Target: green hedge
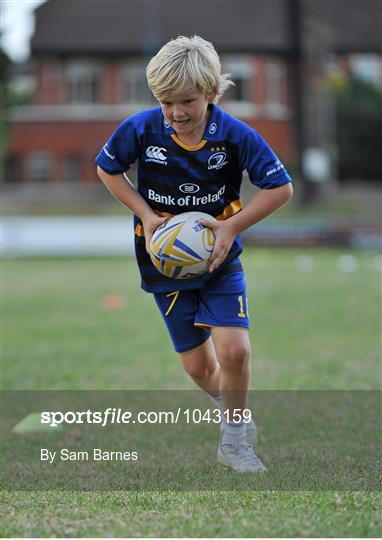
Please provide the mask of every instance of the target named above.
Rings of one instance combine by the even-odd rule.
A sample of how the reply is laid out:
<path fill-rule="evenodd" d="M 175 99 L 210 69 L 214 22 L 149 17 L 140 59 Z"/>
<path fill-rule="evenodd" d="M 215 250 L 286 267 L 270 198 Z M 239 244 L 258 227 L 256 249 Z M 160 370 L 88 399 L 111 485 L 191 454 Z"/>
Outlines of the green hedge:
<path fill-rule="evenodd" d="M 338 150 L 338 173 L 341 180 L 357 179 L 382 181 L 382 158 L 381 154 L 382 116 L 382 93 L 372 85 L 360 79 L 352 78 L 335 91 L 336 111 L 336 127 Z"/>

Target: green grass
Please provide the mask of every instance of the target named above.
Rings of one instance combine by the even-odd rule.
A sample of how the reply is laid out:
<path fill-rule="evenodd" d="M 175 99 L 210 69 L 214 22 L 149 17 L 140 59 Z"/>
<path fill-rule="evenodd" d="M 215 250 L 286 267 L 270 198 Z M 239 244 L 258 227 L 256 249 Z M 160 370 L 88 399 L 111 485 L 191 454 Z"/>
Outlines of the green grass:
<path fill-rule="evenodd" d="M 180 367 L 152 297 L 141 291 L 134 259 L 34 259 L 6 260 L 3 264 L 3 385 L 8 389 L 192 389 L 192 384 Z M 380 272 L 376 267 L 376 254 L 363 252 L 352 252 L 359 264 L 357 272 L 345 273 L 338 269 L 337 263 L 341 250 L 305 250 L 315 261 L 314 271 L 307 273 L 296 272 L 294 260 L 301 250 L 247 249 L 243 260 L 246 270 L 252 326 L 253 372 L 252 387 L 259 389 L 377 389 L 380 383 Z M 3 493 L 3 536 L 102 536 L 195 536 L 247 537 L 252 536 L 355 536 L 368 537 L 380 535 L 380 495 L 375 492 L 286 491 L 156 492 L 31 492 Z M 119 293 L 125 296 L 125 307 L 117 312 L 104 309 L 103 298 L 110 293 Z"/>
<path fill-rule="evenodd" d="M 138 274 L 134 259 L 26 259 L 5 261 L 3 274 L 4 292 L 4 384 L 6 388 L 44 389 L 193 388 L 190 380 L 180 368 L 160 315 L 151 296 L 140 289 Z M 359 270 L 350 274 L 340 271 L 337 266 L 339 251 L 310 251 L 316 265 L 311 273 L 296 272 L 294 263 L 298 250 L 247 250 L 243 260 L 246 272 L 252 328 L 251 334 L 253 354 L 253 386 L 258 389 L 369 389 L 379 386 L 380 273 L 374 267 L 376 255 L 361 252 L 356 254 L 359 264 Z M 108 311 L 103 308 L 103 298 L 110 293 L 119 293 L 125 296 L 125 307 L 120 311 Z"/>
<path fill-rule="evenodd" d="M 113 492 L 85 493 L 50 493 L 8 493 L 3 497 L 4 525 L 4 536 L 73 537 L 264 537 L 378 537 L 380 533 L 379 522 L 380 496 L 362 493 L 284 492 L 263 492 L 254 494 L 247 492 L 154 493 L 117 493 Z"/>

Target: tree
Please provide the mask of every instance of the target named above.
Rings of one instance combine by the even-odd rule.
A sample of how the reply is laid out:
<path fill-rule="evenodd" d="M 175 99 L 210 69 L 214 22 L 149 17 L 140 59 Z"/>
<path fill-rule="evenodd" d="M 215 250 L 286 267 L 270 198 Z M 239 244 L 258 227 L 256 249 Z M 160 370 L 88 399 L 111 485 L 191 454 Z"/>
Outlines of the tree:
<path fill-rule="evenodd" d="M 381 137 L 382 133 L 382 95 L 376 87 L 361 79 L 353 77 L 335 89 L 334 88 L 336 107 L 336 127 L 338 151 L 338 172 L 340 180 L 359 179 L 382 181 Z"/>

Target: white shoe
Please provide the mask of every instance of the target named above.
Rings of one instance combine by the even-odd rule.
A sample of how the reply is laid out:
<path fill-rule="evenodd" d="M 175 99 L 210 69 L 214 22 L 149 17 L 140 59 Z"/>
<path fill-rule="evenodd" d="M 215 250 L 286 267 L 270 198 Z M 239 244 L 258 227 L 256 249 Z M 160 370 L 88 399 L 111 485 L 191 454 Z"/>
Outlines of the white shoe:
<path fill-rule="evenodd" d="M 223 429 L 220 439 L 217 456 L 219 463 L 240 473 L 255 472 L 265 472 L 267 469 L 261 461 L 255 454 L 251 445 L 242 442 L 237 445 L 226 444 L 222 445 L 222 440 L 224 431 Z"/>
<path fill-rule="evenodd" d="M 256 424 L 252 421 L 246 424 L 246 428 L 245 435 L 247 444 L 254 446 L 257 442 L 257 428 Z"/>

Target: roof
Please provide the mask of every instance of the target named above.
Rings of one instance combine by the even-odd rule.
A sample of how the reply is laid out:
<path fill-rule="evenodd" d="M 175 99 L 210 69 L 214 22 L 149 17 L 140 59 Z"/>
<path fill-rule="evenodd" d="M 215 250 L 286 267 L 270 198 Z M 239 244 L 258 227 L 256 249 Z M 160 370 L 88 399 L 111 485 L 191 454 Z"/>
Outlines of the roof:
<path fill-rule="evenodd" d="M 70 0 L 49 0 L 35 10 L 36 18 L 35 32 L 31 40 L 32 53 L 36 55 L 43 54 L 151 54 L 170 39 L 178 36 L 198 34 L 213 42 L 219 52 L 254 52 L 289 53 L 293 40 L 291 15 L 299 0 L 182 0 L 112 0 L 104 1 Z M 382 0 L 301 0 L 305 12 L 311 14 L 315 21 L 322 21 L 325 26 L 331 49 L 335 51 L 361 51 L 374 52 L 381 49 L 381 24 Z"/>
<path fill-rule="evenodd" d="M 71 52 L 118 53 L 149 53 L 156 50 L 167 41 L 180 35 L 188 35 L 198 34 L 214 43 L 218 49 L 237 51 L 248 50 L 259 47 L 277 51 L 286 47 L 287 43 L 286 29 L 283 23 L 285 1 L 281 0 L 259 0 L 255 1 L 241 0 L 230 1 L 220 0 L 195 0 L 191 1 L 165 0 L 110 0 L 106 2 L 90 2 L 74 0 L 50 0 L 36 10 L 36 29 L 32 41 L 32 49 L 34 53 L 50 51 L 66 53 Z"/>
<path fill-rule="evenodd" d="M 307 13 L 313 21 L 322 23 L 327 41 L 327 48 L 335 52 L 382 52 L 382 0 L 303 0 Z"/>

